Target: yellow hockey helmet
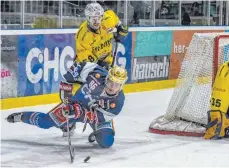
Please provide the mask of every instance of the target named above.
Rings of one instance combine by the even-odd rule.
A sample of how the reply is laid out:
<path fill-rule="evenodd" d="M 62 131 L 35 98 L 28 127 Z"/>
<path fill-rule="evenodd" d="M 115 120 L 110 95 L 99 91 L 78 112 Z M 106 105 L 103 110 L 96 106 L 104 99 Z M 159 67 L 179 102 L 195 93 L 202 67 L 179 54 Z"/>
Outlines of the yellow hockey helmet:
<path fill-rule="evenodd" d="M 108 79 L 114 82 L 122 85 L 125 84 L 126 80 L 127 82 L 128 77 L 126 69 L 118 66 L 115 66 L 109 70 L 108 75 Z"/>

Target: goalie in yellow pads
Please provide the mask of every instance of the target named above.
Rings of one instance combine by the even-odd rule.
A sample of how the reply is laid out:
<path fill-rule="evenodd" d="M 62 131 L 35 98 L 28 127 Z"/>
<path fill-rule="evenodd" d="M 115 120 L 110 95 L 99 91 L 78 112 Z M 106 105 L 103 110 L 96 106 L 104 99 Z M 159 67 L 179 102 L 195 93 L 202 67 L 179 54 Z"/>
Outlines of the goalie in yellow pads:
<path fill-rule="evenodd" d="M 204 137 L 206 139 L 213 139 L 228 138 L 229 136 L 229 62 L 225 62 L 225 63 L 221 65 L 217 72 L 213 87 L 212 92 L 210 103 L 210 111 L 208 111 L 208 122 L 206 131 Z"/>

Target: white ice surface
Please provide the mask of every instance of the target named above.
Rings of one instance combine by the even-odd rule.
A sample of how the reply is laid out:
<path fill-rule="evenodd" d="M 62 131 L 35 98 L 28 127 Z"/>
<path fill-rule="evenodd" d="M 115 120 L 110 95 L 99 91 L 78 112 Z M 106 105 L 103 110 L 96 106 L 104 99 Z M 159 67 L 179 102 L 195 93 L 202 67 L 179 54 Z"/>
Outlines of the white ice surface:
<path fill-rule="evenodd" d="M 75 162 L 70 164 L 69 154 L 68 150 L 67 139 L 62 137 L 62 133 L 59 129 L 53 128 L 46 130 L 37 128 L 37 127 L 22 123 L 9 124 L 4 120 L 8 115 L 14 112 L 25 111 L 37 111 L 46 112 L 54 106 L 54 104 L 44 106 L 28 107 L 10 110 L 1 111 L 1 166 L 4 167 L 58 167 L 131 167 L 206 167 L 229 167 L 229 141 L 225 140 L 204 140 L 201 138 L 171 136 L 165 135 L 157 135 L 148 132 L 148 127 L 153 119 L 165 113 L 173 90 L 164 90 L 127 94 L 125 106 L 121 114 L 115 120 L 116 135 L 114 145 L 108 149 L 101 149 L 96 143 L 92 143 L 87 142 L 87 138 L 92 129 L 88 126 L 86 131 L 82 133 L 83 124 L 77 124 L 76 134 L 72 138 L 72 143 L 75 148 Z M 82 162 L 86 156 L 92 156 L 88 163 Z"/>

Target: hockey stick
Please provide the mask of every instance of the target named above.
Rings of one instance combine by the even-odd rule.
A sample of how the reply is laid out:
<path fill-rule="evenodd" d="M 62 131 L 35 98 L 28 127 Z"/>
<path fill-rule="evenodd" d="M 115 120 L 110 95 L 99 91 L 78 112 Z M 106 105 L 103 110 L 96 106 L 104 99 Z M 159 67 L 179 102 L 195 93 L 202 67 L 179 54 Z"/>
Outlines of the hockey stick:
<path fill-rule="evenodd" d="M 118 47 L 118 43 L 119 42 L 115 41 L 115 45 L 116 43 L 115 48 L 113 58 L 111 66 L 112 68 L 114 65 L 116 60 L 116 56 Z"/>
<path fill-rule="evenodd" d="M 70 134 L 69 125 L 69 116 L 68 115 L 70 114 L 67 114 L 66 119 L 67 134 L 68 140 L 68 146 L 70 157 L 71 163 L 75 162 L 74 161 L 75 154 L 74 153 L 74 148 L 72 147 Z M 60 107 L 63 103 L 61 102 L 48 112 L 49 113 L 55 110 Z"/>
<path fill-rule="evenodd" d="M 75 162 L 74 161 L 75 156 L 74 151 L 74 149 L 71 144 L 71 140 L 69 128 L 69 119 L 67 115 L 67 128 L 68 140 L 68 144 L 70 156 L 71 163 Z"/>

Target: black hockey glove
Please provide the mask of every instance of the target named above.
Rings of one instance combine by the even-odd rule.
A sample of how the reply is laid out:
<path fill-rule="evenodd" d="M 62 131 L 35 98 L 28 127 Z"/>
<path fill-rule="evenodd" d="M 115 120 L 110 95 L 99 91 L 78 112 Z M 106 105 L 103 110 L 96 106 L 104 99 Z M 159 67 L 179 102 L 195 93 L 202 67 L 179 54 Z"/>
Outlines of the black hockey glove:
<path fill-rule="evenodd" d="M 86 63 L 82 62 L 84 63 L 80 63 L 74 62 L 72 66 L 69 68 L 68 72 L 64 75 L 63 76 L 66 81 L 70 83 L 76 83 L 83 84 L 78 81 L 78 80 L 80 73 L 83 68 L 83 65 L 84 67 Z"/>
<path fill-rule="evenodd" d="M 121 40 L 125 40 L 123 39 L 127 36 L 128 32 L 128 27 L 126 26 L 122 26 L 124 25 L 120 24 L 116 26 L 117 31 L 118 32 L 114 34 L 114 38 L 116 42 L 120 42 Z"/>
<path fill-rule="evenodd" d="M 72 95 L 73 85 L 62 81 L 60 83 L 59 90 L 60 88 L 59 93 L 60 98 L 64 104 L 68 104 L 72 102 Z"/>

